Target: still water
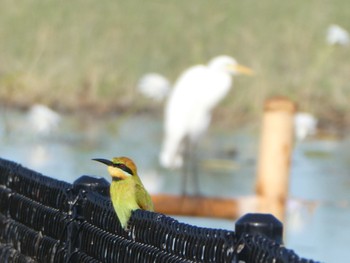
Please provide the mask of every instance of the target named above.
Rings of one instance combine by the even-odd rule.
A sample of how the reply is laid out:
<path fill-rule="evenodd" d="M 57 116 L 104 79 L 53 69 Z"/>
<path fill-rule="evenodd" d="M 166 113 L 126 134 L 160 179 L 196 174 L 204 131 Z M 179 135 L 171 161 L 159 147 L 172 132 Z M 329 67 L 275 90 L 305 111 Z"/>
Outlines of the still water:
<path fill-rule="evenodd" d="M 27 167 L 52 177 L 69 182 L 72 182 L 82 175 L 95 175 L 104 177 L 110 181 L 106 168 L 90 159 L 95 158 L 109 158 L 122 155 L 131 157 L 137 163 L 139 172 L 146 187 L 151 193 L 180 193 L 180 172 L 165 170 L 159 167 L 158 158 L 162 137 L 162 118 L 147 115 L 129 116 L 117 116 L 103 118 L 83 117 L 78 115 L 72 116 L 64 116 L 56 130 L 48 135 L 39 135 L 29 128 L 27 118 L 23 113 L 11 111 L 2 115 L 0 125 L 0 157 L 15 161 Z M 304 257 L 327 262 L 344 262 L 350 259 L 349 243 L 350 244 L 350 140 L 309 140 L 296 143 L 293 155 L 287 220 L 285 224 L 285 245 Z M 237 197 L 253 195 L 256 169 L 259 136 L 257 124 L 230 131 L 219 131 L 212 127 L 200 145 L 200 158 L 201 189 L 207 196 Z M 196 225 L 215 228 L 234 229 L 234 221 L 204 218 L 176 217 L 178 220 Z"/>

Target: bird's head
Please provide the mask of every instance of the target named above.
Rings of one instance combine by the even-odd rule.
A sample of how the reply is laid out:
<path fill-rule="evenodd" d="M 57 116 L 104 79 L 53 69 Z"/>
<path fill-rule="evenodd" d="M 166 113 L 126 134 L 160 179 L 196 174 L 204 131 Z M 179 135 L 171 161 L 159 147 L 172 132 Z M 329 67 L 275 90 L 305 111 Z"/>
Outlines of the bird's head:
<path fill-rule="evenodd" d="M 220 71 L 229 73 L 234 75 L 243 74 L 248 75 L 252 75 L 254 74 L 253 70 L 245 66 L 243 66 L 237 63 L 237 61 L 233 58 L 229 56 L 225 55 L 221 55 L 214 58 L 208 63 L 208 67 L 212 69 L 218 70 Z"/>
<path fill-rule="evenodd" d="M 135 176 L 137 176 L 137 169 L 135 164 L 130 158 L 124 157 L 115 157 L 111 160 L 97 158 L 92 160 L 94 160 L 100 162 L 107 165 L 109 167 L 107 168 L 112 178 L 112 180 L 116 180 L 117 181 L 126 179 Z"/>

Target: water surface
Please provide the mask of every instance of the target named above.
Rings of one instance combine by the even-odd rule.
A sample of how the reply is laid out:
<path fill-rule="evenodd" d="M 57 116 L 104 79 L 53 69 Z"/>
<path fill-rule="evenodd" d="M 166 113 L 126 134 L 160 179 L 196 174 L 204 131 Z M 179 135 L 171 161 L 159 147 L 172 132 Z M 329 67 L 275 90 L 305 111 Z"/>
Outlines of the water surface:
<path fill-rule="evenodd" d="M 139 173 L 150 192 L 180 194 L 180 173 L 176 171 L 169 171 L 159 167 L 158 160 L 162 137 L 162 119 L 147 115 L 129 116 L 113 116 L 106 118 L 90 118 L 79 116 L 63 116 L 62 122 L 56 130 L 48 135 L 38 135 L 28 127 L 26 117 L 23 113 L 14 111 L 3 114 L 0 129 L 0 156 L 52 177 L 69 182 L 72 182 L 82 175 L 96 175 L 110 179 L 104 166 L 90 160 L 94 158 L 106 158 L 123 155 L 131 157 L 138 165 Z M 346 259 L 350 258 L 348 247 L 350 243 L 350 177 L 349 173 L 350 163 L 350 140 L 318 140 L 314 139 L 296 143 L 293 154 L 287 222 L 285 224 L 285 243 L 287 247 L 293 249 L 301 256 L 328 262 L 339 262 L 339 258 Z M 213 126 L 203 140 L 199 148 L 201 191 L 207 195 L 227 197 L 249 196 L 254 194 L 254 190 L 258 145 L 258 129 L 253 125 L 230 131 L 218 131 Z M 234 222 L 227 220 L 204 218 L 176 217 L 181 221 L 206 227 L 234 229 Z"/>

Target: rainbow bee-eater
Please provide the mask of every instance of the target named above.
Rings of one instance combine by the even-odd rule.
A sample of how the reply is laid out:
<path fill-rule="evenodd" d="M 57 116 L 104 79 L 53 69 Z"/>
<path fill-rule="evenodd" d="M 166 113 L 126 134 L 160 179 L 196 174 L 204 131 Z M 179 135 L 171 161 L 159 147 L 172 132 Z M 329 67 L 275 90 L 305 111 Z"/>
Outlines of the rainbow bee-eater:
<path fill-rule="evenodd" d="M 111 161 L 106 159 L 93 159 L 93 160 L 106 164 L 108 171 L 112 178 L 112 182 L 110 188 L 110 195 L 112 203 L 122 227 L 127 230 L 127 224 L 130 218 L 132 211 L 138 209 L 153 211 L 153 204 L 150 196 L 144 187 L 137 173 L 137 168 L 134 162 L 130 159 L 126 157 L 114 157 Z"/>

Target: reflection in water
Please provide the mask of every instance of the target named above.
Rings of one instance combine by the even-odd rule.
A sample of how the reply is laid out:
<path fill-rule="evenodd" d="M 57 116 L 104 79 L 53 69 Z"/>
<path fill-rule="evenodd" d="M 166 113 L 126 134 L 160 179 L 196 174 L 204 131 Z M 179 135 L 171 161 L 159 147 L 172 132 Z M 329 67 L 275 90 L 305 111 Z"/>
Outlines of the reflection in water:
<path fill-rule="evenodd" d="M 40 145 L 33 145 L 28 157 L 28 162 L 33 169 L 36 170 L 42 170 L 47 164 L 51 163 L 52 156 L 50 156 L 50 153 L 49 153 L 47 148 L 43 145 L 39 144 Z"/>
<path fill-rule="evenodd" d="M 98 175 L 110 180 L 107 171 L 90 160 L 97 157 L 106 158 L 123 155 L 131 157 L 137 163 L 140 175 L 147 189 L 152 193 L 166 192 L 176 194 L 180 192 L 180 177 L 178 172 L 161 169 L 158 164 L 158 157 L 162 135 L 162 122 L 149 116 L 140 116 L 127 119 L 116 117 L 104 119 L 85 119 L 69 116 L 62 116 L 62 122 L 55 133 L 44 137 L 37 137 L 21 126 L 26 115 L 16 112 L 8 112 L 6 117 L 8 133 L 2 132 L 0 139 L 0 156 L 14 161 L 49 176 L 65 181 L 72 182 L 82 175 Z M 329 262 L 336 262 L 336 258 L 349 258 L 350 230 L 349 226 L 350 206 L 349 141 L 307 141 L 297 143 L 293 155 L 290 186 L 290 196 L 285 235 L 285 245 L 303 256 Z M 216 131 L 212 129 L 200 145 L 200 157 L 201 188 L 205 194 L 215 196 L 248 196 L 254 194 L 256 156 L 258 144 L 258 133 L 252 128 L 242 128 L 234 133 L 223 131 Z M 181 217 L 177 217 L 179 220 L 198 225 L 217 228 L 234 229 L 234 223 L 227 220 Z"/>

